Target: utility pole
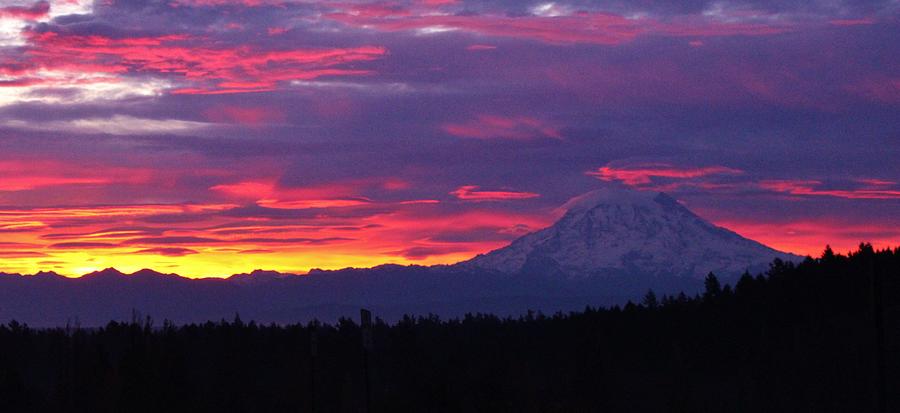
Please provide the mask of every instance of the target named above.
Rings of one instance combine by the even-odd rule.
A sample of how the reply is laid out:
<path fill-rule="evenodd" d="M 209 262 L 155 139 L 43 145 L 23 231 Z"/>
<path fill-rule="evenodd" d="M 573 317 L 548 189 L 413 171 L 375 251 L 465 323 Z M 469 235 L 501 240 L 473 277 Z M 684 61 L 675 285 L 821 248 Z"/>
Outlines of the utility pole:
<path fill-rule="evenodd" d="M 372 320 L 371 311 L 362 308 L 360 312 L 361 316 L 362 348 L 363 346 L 363 368 L 365 392 L 365 413 L 371 413 L 371 387 L 369 369 L 369 353 L 372 347 Z"/>

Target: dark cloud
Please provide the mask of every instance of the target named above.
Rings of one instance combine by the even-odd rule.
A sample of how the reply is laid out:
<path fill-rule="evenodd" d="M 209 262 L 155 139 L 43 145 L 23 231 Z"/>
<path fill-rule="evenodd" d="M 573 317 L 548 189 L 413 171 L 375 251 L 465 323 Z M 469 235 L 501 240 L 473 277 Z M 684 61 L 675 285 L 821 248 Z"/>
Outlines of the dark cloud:
<path fill-rule="evenodd" d="M 99 249 L 112 248 L 116 247 L 116 244 L 107 243 L 99 242 L 66 242 L 64 243 L 58 243 L 49 245 L 48 248 L 53 249 Z"/>
<path fill-rule="evenodd" d="M 143 254 L 158 255 L 172 257 L 179 257 L 188 255 L 197 254 L 198 252 L 194 250 L 185 248 L 150 248 L 148 249 L 144 249 L 132 252 L 129 254 Z"/>

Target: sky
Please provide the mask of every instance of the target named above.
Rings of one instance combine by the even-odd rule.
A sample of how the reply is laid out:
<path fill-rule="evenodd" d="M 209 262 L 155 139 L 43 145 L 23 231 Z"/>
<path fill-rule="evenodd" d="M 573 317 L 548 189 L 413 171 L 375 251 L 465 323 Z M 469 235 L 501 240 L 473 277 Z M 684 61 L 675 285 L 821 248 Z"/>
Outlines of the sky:
<path fill-rule="evenodd" d="M 667 192 L 705 219 L 781 250 L 818 256 L 826 244 L 845 252 L 864 240 L 880 247 L 900 245 L 900 1 L 780 1 L 634 0 L 533 2 L 522 0 L 295 1 L 291 0 L 0 0 L 0 271 L 28 273 L 45 270 L 73 276 L 112 266 L 127 272 L 147 268 L 190 276 L 225 276 L 258 268 L 291 272 L 393 263 L 425 265 L 456 262 L 505 245 L 519 236 L 552 224 L 565 200 L 594 189 L 614 186 Z"/>

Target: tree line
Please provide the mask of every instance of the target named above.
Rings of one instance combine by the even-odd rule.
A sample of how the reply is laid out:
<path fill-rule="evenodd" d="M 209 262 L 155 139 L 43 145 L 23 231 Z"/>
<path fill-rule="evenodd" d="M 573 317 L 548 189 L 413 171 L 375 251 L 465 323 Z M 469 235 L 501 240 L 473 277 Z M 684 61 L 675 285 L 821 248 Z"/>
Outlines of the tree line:
<path fill-rule="evenodd" d="M 707 277 L 702 295 L 657 295 L 650 290 L 641 301 L 607 308 L 586 307 L 583 311 L 553 314 L 529 313 L 513 319 L 478 313 L 444 321 L 435 316 L 407 316 L 392 325 L 376 319 L 368 327 L 346 317 L 333 324 L 262 325 L 239 319 L 181 326 L 137 316 L 129 323 L 112 322 L 98 330 L 69 327 L 33 329 L 14 321 L 0 326 L 0 412 L 138 412 L 670 412 L 886 412 L 900 409 L 900 248 L 877 250 L 865 243 L 845 256 L 827 248 L 821 256 L 797 264 L 775 260 L 765 274 L 745 274 L 733 285 L 723 285 L 713 273 Z"/>

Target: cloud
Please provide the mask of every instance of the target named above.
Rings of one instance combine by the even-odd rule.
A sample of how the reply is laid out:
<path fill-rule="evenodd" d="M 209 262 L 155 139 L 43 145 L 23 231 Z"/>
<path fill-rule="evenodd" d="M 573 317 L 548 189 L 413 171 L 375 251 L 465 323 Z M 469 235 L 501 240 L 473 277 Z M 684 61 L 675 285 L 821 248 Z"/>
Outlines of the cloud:
<path fill-rule="evenodd" d="M 211 121 L 221 123 L 233 123 L 243 125 L 258 125 L 283 122 L 285 121 L 286 116 L 283 110 L 277 108 L 234 106 L 215 106 L 204 111 L 205 117 Z"/>
<path fill-rule="evenodd" d="M 446 31 L 460 30 L 488 36 L 520 38 L 536 40 L 548 43 L 589 43 L 610 45 L 631 41 L 644 31 L 635 22 L 623 17 L 604 13 L 594 13 L 575 16 L 546 17 L 536 16 L 513 17 L 497 15 L 451 15 L 447 14 L 427 15 L 416 15 L 398 10 L 392 13 L 377 14 L 363 12 L 354 9 L 338 11 L 325 16 L 331 19 L 352 26 L 391 32 L 402 31 L 414 31 L 421 34 L 438 33 Z"/>
<path fill-rule="evenodd" d="M 0 18 L 11 18 L 29 20 L 37 20 L 47 16 L 50 10 L 50 3 L 46 1 L 39 1 L 30 6 L 12 6 L 0 7 Z"/>
<path fill-rule="evenodd" d="M 838 8 L 806 2 L 650 1 L 398 1 L 188 0 L 134 1 L 52 0 L 45 16 L 37 0 L 6 0 L 0 8 L 20 7 L 0 18 L 0 227 L 7 251 L 50 253 L 63 273 L 87 265 L 138 269 L 148 266 L 203 276 L 265 268 L 295 270 L 299 264 L 329 268 L 395 263 L 450 263 L 504 245 L 512 238 L 550 223 L 553 206 L 603 183 L 669 191 L 688 204 L 768 223 L 792 207 L 791 222 L 812 221 L 831 208 L 872 226 L 897 227 L 889 216 L 899 179 L 895 172 L 898 94 L 895 53 L 896 9 L 887 10 L 884 2 L 845 2 Z M 38 270 L 47 259 L 20 257 L 6 267 Z M 62 242 L 107 243 L 111 248 L 48 248 Z M 821 235 L 839 228 L 824 226 Z"/>
<path fill-rule="evenodd" d="M 0 233 L 10 233 L 33 232 L 39 231 L 45 229 L 46 225 L 42 222 L 38 221 L 30 221 L 26 219 L 22 220 L 8 220 L 11 222 L 3 222 L 7 220 L 0 220 Z"/>
<path fill-rule="evenodd" d="M 657 184 L 660 178 L 671 180 L 689 179 L 720 175 L 732 175 L 743 174 L 742 170 L 721 166 L 695 167 L 687 167 L 677 166 L 665 163 L 634 163 L 634 164 L 618 162 L 608 164 L 586 174 L 604 181 L 618 181 L 630 186 L 642 187 Z"/>
<path fill-rule="evenodd" d="M 423 35 L 456 31 L 461 31 L 484 36 L 524 39 L 553 44 L 576 44 L 617 45 L 630 42 L 641 36 L 701 37 L 742 35 L 747 36 L 772 35 L 795 30 L 799 27 L 794 21 L 784 19 L 785 14 L 760 12 L 752 13 L 742 10 L 712 9 L 701 14 L 686 14 L 654 18 L 639 12 L 626 16 L 602 10 L 580 10 L 562 4 L 544 3 L 533 7 L 526 13 L 513 14 L 501 11 L 453 14 L 425 9 L 355 3 L 351 4 L 337 4 L 334 11 L 323 16 L 350 26 L 373 30 L 392 32 L 406 31 Z"/>
<path fill-rule="evenodd" d="M 827 244 L 837 251 L 851 251 L 856 249 L 860 242 L 870 242 L 877 248 L 896 247 L 900 232 L 896 227 L 874 224 L 870 222 L 857 222 L 825 217 L 810 217 L 798 220 L 781 220 L 776 217 L 767 221 L 740 219 L 730 219 L 716 220 L 715 223 L 730 229 L 746 237 L 756 240 L 779 250 L 819 257 Z"/>
<path fill-rule="evenodd" d="M 384 48 L 376 46 L 270 49 L 245 45 L 228 47 L 205 37 L 182 34 L 151 36 L 112 37 L 97 34 L 85 35 L 72 34 L 62 31 L 42 30 L 25 32 L 26 44 L 24 51 L 4 67 L 16 67 L 15 73 L 8 73 L 5 82 L 17 88 L 12 95 L 0 100 L 0 105 L 24 101 L 53 101 L 40 96 L 40 89 L 48 87 L 74 89 L 84 96 L 109 97 L 103 90 L 116 89 L 122 82 L 140 86 L 138 95 L 154 96 L 166 91 L 177 94 L 212 94 L 257 92 L 274 90 L 286 81 L 315 79 L 324 76 L 368 75 L 369 70 L 343 67 L 349 64 L 378 59 L 387 52 Z M 118 93 L 125 94 L 128 87 Z"/>
<path fill-rule="evenodd" d="M 133 99 L 158 97 L 167 89 L 172 88 L 172 83 L 163 79 L 145 78 L 127 78 L 109 74 L 86 71 L 31 68 L 2 76 L 2 69 L 0 74 L 0 107 L 23 103 L 64 104 L 103 103 Z"/>
<path fill-rule="evenodd" d="M 147 236 L 160 235 L 165 232 L 164 229 L 144 227 L 117 227 L 113 228 L 105 228 L 100 230 L 84 233 L 54 233 L 44 234 L 39 238 L 48 240 L 63 239 L 80 239 L 84 238 L 103 239 L 110 239 L 125 238 L 139 236 Z"/>
<path fill-rule="evenodd" d="M 130 254 L 137 254 L 158 255 L 170 257 L 181 257 L 189 255 L 198 254 L 198 252 L 194 250 L 185 248 L 170 247 L 168 248 L 152 248 L 135 251 L 130 252 Z"/>
<path fill-rule="evenodd" d="M 101 249 L 114 248 L 118 246 L 115 244 L 99 242 L 65 242 L 63 243 L 58 243 L 49 245 L 48 248 L 53 249 L 73 249 L 77 250 L 94 249 Z"/>
<path fill-rule="evenodd" d="M 563 139 L 559 129 L 549 125 L 545 122 L 535 118 L 522 116 L 510 117 L 491 115 L 478 115 L 476 119 L 459 123 L 447 123 L 442 126 L 443 131 L 451 135 L 463 138 L 488 139 L 498 138 L 503 139 L 527 139 L 544 138 Z"/>
<path fill-rule="evenodd" d="M 4 250 L 0 252 L 0 258 L 8 259 L 25 258 L 41 258 L 46 257 L 48 255 L 40 252 L 32 251 L 12 251 Z"/>
<path fill-rule="evenodd" d="M 167 237 L 146 237 L 129 239 L 122 242 L 123 245 L 206 245 L 226 242 L 223 240 L 206 237 L 186 236 L 169 236 Z"/>
<path fill-rule="evenodd" d="M 62 160 L 48 159 L 24 159 L 19 160 L 0 160 L 0 193 L 7 192 L 28 191 L 43 188 L 58 188 L 68 186 L 101 186 L 115 184 L 126 184 L 135 185 L 149 182 L 152 178 L 153 172 L 147 169 L 101 165 L 88 163 L 82 164 L 67 163 Z"/>
<path fill-rule="evenodd" d="M 614 162 L 586 174 L 608 182 L 617 181 L 632 187 L 665 191 L 675 191 L 689 189 L 723 193 L 769 192 L 800 197 L 830 197 L 850 199 L 900 199 L 900 190 L 897 183 L 889 180 L 865 178 L 828 184 L 822 180 L 810 179 L 761 179 L 747 175 L 741 170 L 720 166 L 698 167 L 682 167 L 664 163 L 643 163 L 631 164 L 620 162 Z M 718 181 L 722 178 L 729 178 L 727 182 Z"/>
<path fill-rule="evenodd" d="M 121 115 L 115 115 L 109 118 L 90 118 L 37 122 L 33 121 L 11 120 L 3 121 L 0 125 L 11 128 L 44 131 L 96 134 L 125 135 L 164 135 L 168 134 L 175 135 L 190 135 L 212 129 L 215 125 L 210 123 L 171 119 L 150 119 Z"/>
<path fill-rule="evenodd" d="M 124 245 L 205 245 L 226 244 L 249 245 L 271 244 L 294 245 L 321 245 L 347 241 L 353 241 L 349 238 L 339 237 L 315 238 L 301 238 L 297 237 L 283 238 L 255 238 L 251 237 L 245 238 L 225 239 L 191 236 L 171 236 L 167 237 L 147 237 L 130 239 L 121 243 Z"/>
<path fill-rule="evenodd" d="M 462 186 L 449 193 L 462 201 L 497 201 L 520 200 L 535 198 L 540 196 L 540 194 L 528 192 L 504 191 L 491 191 L 481 190 L 479 186 L 469 185 Z"/>
<path fill-rule="evenodd" d="M 765 190 L 797 196 L 823 196 L 852 199 L 900 199 L 900 188 L 895 182 L 880 180 L 864 180 L 862 187 L 838 189 L 825 187 L 822 181 L 816 180 L 764 180 L 758 183 L 759 187 Z"/>
<path fill-rule="evenodd" d="M 466 251 L 468 248 L 452 245 L 436 245 L 432 246 L 417 246 L 404 249 L 398 252 L 399 255 L 412 260 L 422 260 L 430 257 L 451 254 Z"/>

